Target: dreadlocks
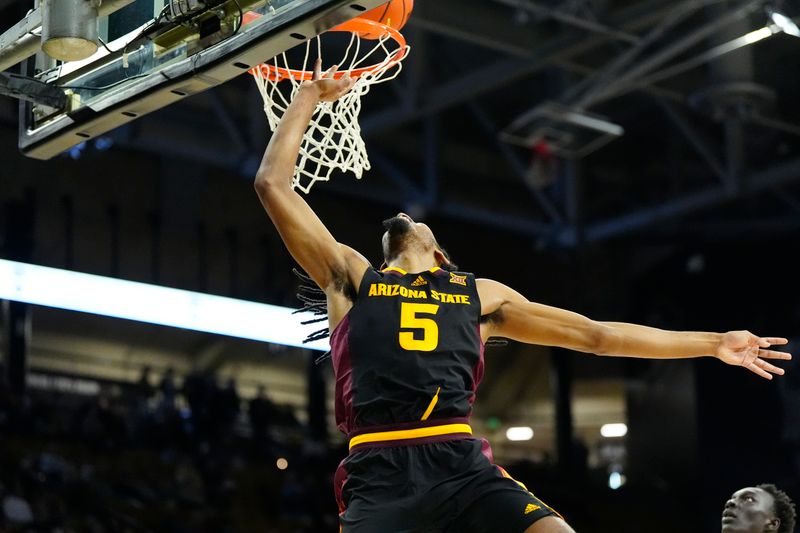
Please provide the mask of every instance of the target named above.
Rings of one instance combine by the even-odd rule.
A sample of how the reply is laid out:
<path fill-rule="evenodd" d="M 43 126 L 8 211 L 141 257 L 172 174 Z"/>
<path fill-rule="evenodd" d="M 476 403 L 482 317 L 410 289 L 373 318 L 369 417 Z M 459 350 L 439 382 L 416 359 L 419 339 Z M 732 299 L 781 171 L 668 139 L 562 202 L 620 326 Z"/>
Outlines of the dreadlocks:
<path fill-rule="evenodd" d="M 327 301 L 323 290 L 307 275 L 294 268 L 291 270 L 300 280 L 296 297 L 303 303 L 303 307 L 293 312 L 295 314 L 308 312 L 312 313 L 313 318 L 301 322 L 302 325 L 306 325 L 326 321 L 328 320 Z M 326 338 L 330 336 L 329 328 L 325 327 L 309 334 L 303 341 L 303 344 L 312 342 Z M 330 350 L 316 359 L 314 363 L 319 364 L 331 356 Z"/>
<path fill-rule="evenodd" d="M 779 489 L 773 484 L 759 484 L 757 487 L 767 492 L 773 496 L 774 502 L 774 511 L 775 515 L 780 521 L 780 525 L 777 533 L 793 533 L 795 528 L 796 514 L 795 505 L 789 496 L 783 491 Z"/>

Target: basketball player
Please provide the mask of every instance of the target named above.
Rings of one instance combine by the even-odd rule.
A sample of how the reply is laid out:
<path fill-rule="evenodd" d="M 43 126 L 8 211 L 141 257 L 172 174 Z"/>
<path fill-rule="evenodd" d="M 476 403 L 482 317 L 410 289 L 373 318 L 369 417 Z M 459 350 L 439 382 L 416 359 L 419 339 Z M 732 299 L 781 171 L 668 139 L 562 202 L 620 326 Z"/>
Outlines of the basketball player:
<path fill-rule="evenodd" d="M 787 494 L 772 484 L 761 484 L 754 487 L 747 487 L 736 491 L 726 503 L 722 516 L 722 533 L 793 533 L 796 519 L 796 513 L 794 504 Z"/>
<path fill-rule="evenodd" d="M 385 268 L 376 270 L 360 253 L 336 241 L 305 201 L 290 186 L 301 141 L 317 103 L 334 101 L 353 87 L 351 78 L 332 79 L 333 70 L 323 77 L 317 61 L 313 80 L 303 83 L 269 142 L 254 184 L 263 205 L 291 254 L 326 294 L 336 388 L 336 416 L 338 427 L 348 436 L 350 451 L 334 477 L 343 533 L 451 532 L 554 533 L 573 531 L 559 515 L 493 463 L 488 442 L 472 438 L 468 418 L 483 371 L 483 345 L 490 336 L 605 355 L 659 358 L 714 356 L 728 364 L 739 365 L 767 379 L 785 373 L 766 359 L 791 359 L 790 354 L 767 349 L 788 342 L 781 338 L 760 338 L 744 330 L 725 333 L 672 332 L 631 324 L 594 321 L 575 313 L 531 302 L 503 283 L 456 272 L 428 226 L 401 213 L 384 223 L 383 245 Z"/>

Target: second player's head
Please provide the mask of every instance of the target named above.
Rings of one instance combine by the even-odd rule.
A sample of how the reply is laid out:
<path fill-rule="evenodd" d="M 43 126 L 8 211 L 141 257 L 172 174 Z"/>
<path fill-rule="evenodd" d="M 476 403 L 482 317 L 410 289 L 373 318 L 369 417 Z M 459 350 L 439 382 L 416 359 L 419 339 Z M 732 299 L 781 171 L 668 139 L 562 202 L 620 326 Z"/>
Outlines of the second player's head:
<path fill-rule="evenodd" d="M 425 224 L 416 222 L 404 213 L 399 213 L 395 216 L 382 222 L 386 230 L 382 239 L 382 246 L 385 264 L 389 264 L 402 255 L 411 255 L 422 258 L 429 256 L 434 260 L 437 265 L 446 270 L 455 270 L 455 266 L 450 260 L 448 254 L 437 242 L 430 228 Z"/>
<path fill-rule="evenodd" d="M 726 503 L 722 516 L 722 533 L 790 533 L 794 532 L 795 514 L 794 505 L 789 497 L 772 484 L 762 484 L 755 487 L 746 487 L 735 492 Z"/>

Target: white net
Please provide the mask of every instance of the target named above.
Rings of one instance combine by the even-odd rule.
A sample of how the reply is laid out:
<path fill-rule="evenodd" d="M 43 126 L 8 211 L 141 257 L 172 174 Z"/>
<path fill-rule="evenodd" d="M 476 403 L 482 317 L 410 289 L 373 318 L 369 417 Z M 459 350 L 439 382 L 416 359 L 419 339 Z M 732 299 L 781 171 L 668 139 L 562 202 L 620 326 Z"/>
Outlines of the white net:
<path fill-rule="evenodd" d="M 319 102 L 302 142 L 293 180 L 292 186 L 307 193 L 316 182 L 329 180 L 334 170 L 343 172 L 352 171 L 359 180 L 365 170 L 371 169 L 359 122 L 362 96 L 369 92 L 372 85 L 394 79 L 402 70 L 402 59 L 408 55 L 409 46 L 398 42 L 389 34 L 375 40 L 367 40 L 360 37 L 358 33 L 350 33 L 350 39 L 343 56 L 338 62 L 324 57 L 325 65 L 339 64 L 338 72 L 350 72 L 357 80 L 350 91 L 335 102 Z M 252 72 L 265 102 L 264 108 L 271 130 L 275 131 L 280 120 L 303 81 L 300 75 L 313 69 L 313 63 L 317 56 L 322 58 L 322 38 L 325 34 L 306 41 L 302 67 L 293 71 L 295 75 L 281 76 L 274 74 L 280 70 L 290 71 L 289 61 L 285 52 Z M 317 55 L 312 58 L 311 51 L 315 46 Z M 336 30 L 328 33 L 343 33 Z"/>

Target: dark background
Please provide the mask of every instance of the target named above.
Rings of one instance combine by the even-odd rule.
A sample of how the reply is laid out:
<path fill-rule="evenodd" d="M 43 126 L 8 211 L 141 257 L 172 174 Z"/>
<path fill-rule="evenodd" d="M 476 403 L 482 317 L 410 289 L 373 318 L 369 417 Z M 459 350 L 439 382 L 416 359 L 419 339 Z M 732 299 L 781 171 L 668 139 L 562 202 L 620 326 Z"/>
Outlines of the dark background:
<path fill-rule="evenodd" d="M 361 121 L 374 169 L 359 182 L 346 175 L 316 186 L 308 200 L 335 236 L 379 264 L 380 221 L 402 210 L 428 223 L 461 268 L 507 283 L 535 301 L 567 308 L 601 320 L 628 321 L 671 329 L 724 331 L 738 328 L 796 339 L 800 311 L 794 259 L 800 234 L 800 115 L 798 103 L 800 39 L 781 34 L 662 80 L 584 106 L 626 129 L 623 136 L 582 158 L 551 157 L 501 141 L 499 134 L 516 118 L 546 101 L 574 105 L 570 92 L 688 5 L 668 0 L 521 2 L 498 0 L 420 0 L 405 33 L 414 48 L 401 78 L 368 94 Z M 0 103 L 0 247 L 4 258 L 283 305 L 294 305 L 293 266 L 257 201 L 250 184 L 269 136 L 254 83 L 247 76 L 153 114 L 47 162 L 26 159 L 16 152 L 17 104 L 6 97 Z M 624 440 L 626 485 L 617 491 L 608 490 L 603 469 L 584 469 L 564 433 L 569 405 L 553 393 L 555 439 L 544 460 L 517 461 L 508 468 L 542 498 L 562 511 L 579 532 L 715 532 L 726 497 L 743 486 L 770 481 L 800 500 L 800 370 L 796 362 L 782 364 L 788 375 L 770 382 L 710 359 L 662 362 L 606 359 L 554 350 L 529 352 L 513 345 L 491 354 L 483 395 L 495 399 L 480 415 L 504 417 L 503 406 L 531 400 L 533 392 L 503 399 L 503 381 L 492 377 L 526 370 L 526 356 L 555 362 L 536 369 L 554 391 L 598 379 L 623 381 L 629 432 Z M 641 62 L 703 28 L 715 28 L 666 64 L 676 64 L 766 24 L 765 2 L 721 1 L 696 10 L 639 55 Z M 164 344 L 191 356 L 217 340 L 164 328 L 121 326 L 107 319 L 79 319 L 35 307 L 32 337 L 57 333 L 122 344 Z M 274 456 L 249 455 L 213 432 L 185 443 L 118 440 L 102 449 L 110 464 L 131 451 L 178 449 L 202 471 L 206 487 L 214 485 L 198 442 L 206 442 L 222 456 L 269 466 Z M 3 456 L 25 476 L 24 451 L 49 448 L 78 462 L 80 434 L 10 424 L 0 426 L 10 439 Z M 252 343 L 224 340 L 226 351 L 268 368 L 288 355 Z M 71 369 L 33 359 L 32 371 L 101 379 L 103 363 Z M 268 530 L 278 522 L 244 525 L 211 518 L 181 525 L 188 530 Z M 232 501 L 205 494 L 204 506 L 220 506 L 235 516 L 243 494 L 259 490 L 238 478 Z M 330 475 L 339 449 L 322 454 L 305 451 L 303 461 Z M 14 24 L 28 6 L 0 0 L 2 27 Z M 139 517 L 124 527 L 178 532 L 178 526 L 155 525 Z M 267 516 L 285 516 L 292 500 L 274 508 L 254 503 Z M 107 498 L 144 498 L 111 483 Z M 289 350 L 302 361 L 291 371 L 323 380 L 301 362 L 309 355 Z M 138 367 L 109 380 L 107 385 L 132 383 Z M 745 7 L 745 16 L 728 24 L 718 23 L 723 15 Z M 327 481 L 306 473 L 306 486 L 328 488 Z M 129 475 L 94 466 L 106 481 Z M 190 505 L 178 504 L 172 517 L 200 512 Z M 59 404 L 39 390 L 50 417 Z M 320 496 L 327 514 L 334 512 L 330 494 Z M 276 473 L 264 467 L 264 484 Z M 34 483 L 28 497 L 44 490 Z M 120 516 L 138 516 L 123 506 Z M 157 356 L 148 361 L 160 372 Z"/>

